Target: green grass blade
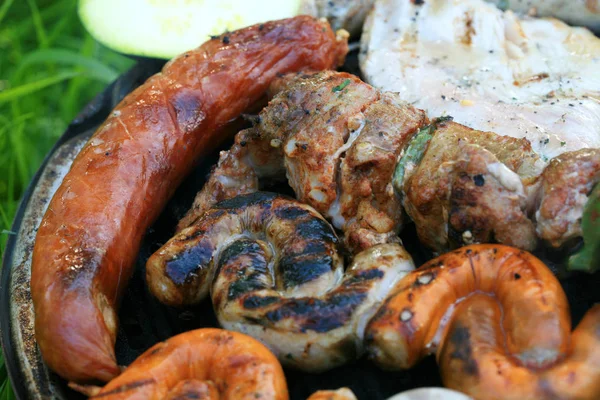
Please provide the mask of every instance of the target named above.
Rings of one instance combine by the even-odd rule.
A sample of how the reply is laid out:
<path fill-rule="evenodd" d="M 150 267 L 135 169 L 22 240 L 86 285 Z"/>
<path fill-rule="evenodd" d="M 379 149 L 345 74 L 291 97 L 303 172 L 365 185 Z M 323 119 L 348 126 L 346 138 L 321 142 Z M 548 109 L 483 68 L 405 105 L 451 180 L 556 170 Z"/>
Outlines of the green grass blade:
<path fill-rule="evenodd" d="M 0 24 L 6 15 L 12 4 L 13 4 L 14 0 L 5 0 L 0 8 Z"/>
<path fill-rule="evenodd" d="M 74 0 L 64 0 L 59 2 L 53 2 L 52 4 L 45 7 L 39 13 L 43 21 L 51 22 L 57 20 L 65 15 L 66 11 L 66 7 L 70 7 Z M 26 37 L 30 33 L 30 29 L 34 28 L 34 24 L 33 19 L 29 17 L 30 18 L 23 18 L 21 21 L 17 21 L 14 26 L 17 31 L 20 32 L 20 37 Z"/>
<path fill-rule="evenodd" d="M 60 37 L 68 28 L 72 27 L 73 23 L 72 19 L 75 18 L 67 14 L 67 17 L 60 19 L 51 29 L 48 33 L 48 38 L 49 46 L 53 46 L 56 43 L 60 43 Z"/>
<path fill-rule="evenodd" d="M 100 81 L 104 83 L 110 83 L 118 77 L 119 73 L 114 69 L 95 59 L 75 52 L 70 50 L 62 49 L 51 48 L 36 50 L 26 55 L 16 69 L 15 75 L 19 76 L 24 72 L 26 68 L 36 64 L 45 63 L 52 63 L 84 68 L 83 71 L 86 76 Z"/>
<path fill-rule="evenodd" d="M 40 46 L 43 47 L 48 47 L 49 44 L 47 36 L 40 13 L 35 0 L 27 0 L 30 9 L 33 22 L 37 38 Z"/>
<path fill-rule="evenodd" d="M 0 350 L 0 400 L 4 400 L 13 399 L 14 395 L 10 387 L 10 383 L 8 379 L 6 368 L 3 356 Z"/>
<path fill-rule="evenodd" d="M 27 160 L 29 156 L 26 149 L 26 140 L 23 139 L 24 125 L 23 123 L 19 123 L 16 127 L 14 134 L 10 136 L 13 153 L 16 159 L 17 172 L 19 177 L 20 182 L 27 182 L 30 172 L 27 164 Z"/>
<path fill-rule="evenodd" d="M 54 76 L 42 79 L 0 92 L 0 104 L 16 99 L 26 95 L 32 94 L 40 90 L 72 78 L 80 74 L 79 72 L 73 71 L 65 71 Z"/>

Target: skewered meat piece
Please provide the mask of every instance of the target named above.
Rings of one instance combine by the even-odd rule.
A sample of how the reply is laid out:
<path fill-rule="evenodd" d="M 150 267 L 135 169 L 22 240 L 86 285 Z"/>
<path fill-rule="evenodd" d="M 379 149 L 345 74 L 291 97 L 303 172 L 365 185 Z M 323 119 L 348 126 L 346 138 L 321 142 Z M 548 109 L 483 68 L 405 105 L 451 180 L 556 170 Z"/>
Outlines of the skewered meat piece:
<path fill-rule="evenodd" d="M 258 192 L 223 201 L 209 210 L 191 226 L 183 230 L 149 258 L 147 265 L 147 280 L 152 293 L 165 303 L 176 306 L 199 303 L 210 291 L 214 309 L 220 324 L 225 328 L 249 334 L 267 345 L 284 364 L 309 371 L 324 371 L 361 356 L 364 327 L 390 289 L 397 281 L 414 268 L 410 255 L 399 244 L 381 244 L 358 254 L 345 272 L 337 248 L 337 238 L 333 229 L 313 208 L 295 200 L 263 192 Z"/>
<path fill-rule="evenodd" d="M 546 164 L 527 140 L 477 131 L 443 117 L 424 127 L 427 120 L 422 113 L 398 101 L 396 95 L 376 92 L 350 75 L 328 71 L 313 76 L 305 74 L 285 76 L 271 84 L 271 90 L 277 93 L 254 127 L 239 133 L 231 150 L 222 154 L 218 165 L 195 201 L 192 209 L 180 223 L 179 229 L 190 224 L 217 201 L 258 190 L 261 180 L 273 181 L 287 176 L 299 199 L 313 206 L 345 232 L 345 245 L 355 253 L 376 244 L 394 242 L 402 221 L 402 205 L 415 223 L 420 240 L 437 253 L 472 243 L 498 242 L 532 251 L 538 244 L 538 235 L 556 247 L 581 233 L 581 209 L 598 175 L 597 149 L 565 153 L 543 172 Z M 536 215 L 540 225 L 536 231 L 535 220 L 537 206 L 542 207 Z M 577 174 L 577 180 L 561 182 Z M 360 103 L 365 97 L 370 104 Z M 347 91 L 343 97 L 335 93 Z M 561 212 L 570 207 L 571 212 Z"/>
<path fill-rule="evenodd" d="M 583 209 L 594 186 L 600 182 L 600 149 L 584 149 L 574 152 L 564 153 L 552 160 L 544 171 L 542 177 L 542 187 L 540 204 L 536 213 L 537 231 L 539 237 L 547 241 L 554 247 L 560 247 L 571 239 L 582 235 L 581 224 Z"/>
<path fill-rule="evenodd" d="M 400 153 L 407 142 L 428 120 L 423 112 L 399 100 L 398 94 L 379 92 L 350 74 L 329 71 L 311 75 L 303 74 L 283 83 L 275 83 L 275 88 L 280 90 L 259 116 L 259 121 L 253 128 L 239 133 L 231 150 L 222 154 L 217 167 L 196 199 L 192 208 L 178 226 L 178 231 L 191 223 L 216 202 L 235 195 L 253 192 L 259 187 L 258 180 L 264 178 L 283 178 L 285 173 L 299 200 L 312 206 L 331 220 L 335 227 L 344 231 L 346 245 L 355 253 L 376 244 L 396 241 L 402 220 L 402 211 L 398 196 L 392 188 L 391 180 Z"/>
<path fill-rule="evenodd" d="M 488 132 L 475 131 L 465 126 L 447 120 L 435 123 L 429 132 L 432 137 L 418 165 L 407 170 L 399 188 L 403 194 L 403 204 L 408 214 L 415 223 L 420 241 L 440 253 L 450 248 L 473 243 L 482 243 L 495 241 L 529 250 L 536 248 L 536 237 L 534 224 L 528 217 L 532 207 L 539 177 L 545 164 L 535 153 L 526 139 L 517 139 Z"/>

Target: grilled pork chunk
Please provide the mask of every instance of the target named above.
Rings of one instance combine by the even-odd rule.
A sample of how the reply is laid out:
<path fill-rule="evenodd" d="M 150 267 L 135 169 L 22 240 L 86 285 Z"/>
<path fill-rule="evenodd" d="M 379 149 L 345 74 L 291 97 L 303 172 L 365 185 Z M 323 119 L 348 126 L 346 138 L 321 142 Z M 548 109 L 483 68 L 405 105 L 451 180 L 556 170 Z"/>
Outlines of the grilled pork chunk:
<path fill-rule="evenodd" d="M 312 206 L 345 233 L 345 243 L 353 253 L 377 244 L 398 241 L 397 235 L 402 221 L 402 209 L 399 199 L 392 186 L 392 178 L 400 153 L 407 142 L 420 128 L 428 123 L 425 113 L 400 100 L 397 94 L 380 92 L 351 74 L 327 71 L 318 74 L 289 77 L 273 85 L 280 91 L 260 114 L 257 124 L 248 130 L 240 132 L 232 149 L 222 153 L 218 165 L 196 199 L 192 208 L 178 226 L 184 229 L 215 203 L 226 198 L 257 191 L 260 178 L 280 179 L 286 176 L 298 199 Z"/>

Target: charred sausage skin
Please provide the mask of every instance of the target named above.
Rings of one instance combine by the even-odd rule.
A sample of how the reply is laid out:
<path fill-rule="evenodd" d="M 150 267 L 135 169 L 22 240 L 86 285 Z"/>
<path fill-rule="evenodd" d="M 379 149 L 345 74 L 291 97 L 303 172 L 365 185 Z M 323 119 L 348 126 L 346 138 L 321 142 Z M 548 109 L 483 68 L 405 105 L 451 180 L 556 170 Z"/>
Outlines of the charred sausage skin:
<path fill-rule="evenodd" d="M 229 273 L 236 284 L 224 291 L 231 299 L 270 285 L 272 278 L 283 284 L 280 288 L 283 292 L 293 291 L 300 296 L 330 290 L 340 279 L 343 273 L 343 259 L 338 253 L 339 240 L 333 228 L 311 207 L 292 199 L 269 192 L 256 192 L 223 201 L 211 208 L 191 226 L 184 229 L 167 242 L 149 258 L 146 267 L 146 277 L 150 292 L 163 303 L 176 307 L 198 304 L 207 296 L 216 270 L 231 270 L 237 258 L 242 257 L 245 262 L 240 270 Z M 276 260 L 277 267 L 272 277 L 267 270 L 271 259 Z"/>
<path fill-rule="evenodd" d="M 148 288 L 161 302 L 174 306 L 198 304 L 210 292 L 214 310 L 222 327 L 250 335 L 268 346 L 284 365 L 312 372 L 324 371 L 359 357 L 363 351 L 362 340 L 365 325 L 395 283 L 415 267 L 410 256 L 399 244 L 380 244 L 358 254 L 344 273 L 343 261 L 338 251 L 338 239 L 332 227 L 311 207 L 296 200 L 268 192 L 257 192 L 222 201 L 208 210 L 190 226 L 182 230 L 149 258 L 146 268 Z"/>
<path fill-rule="evenodd" d="M 279 74 L 305 69 L 318 70 L 337 67 L 347 52 L 347 34 L 337 37 L 325 22 L 303 16 L 254 26 L 210 40 L 197 49 L 183 54 L 165 65 L 162 72 L 152 77 L 122 101 L 81 151 L 52 200 L 39 228 L 33 254 L 31 289 L 35 312 L 36 338 L 45 362 L 61 376 L 72 381 L 108 380 L 119 373 L 113 349 L 117 331 L 116 309 L 122 292 L 132 273 L 132 267 L 145 231 L 157 216 L 177 186 L 200 158 L 211 151 L 229 135 L 228 125 L 242 113 L 260 104 L 270 82 Z"/>

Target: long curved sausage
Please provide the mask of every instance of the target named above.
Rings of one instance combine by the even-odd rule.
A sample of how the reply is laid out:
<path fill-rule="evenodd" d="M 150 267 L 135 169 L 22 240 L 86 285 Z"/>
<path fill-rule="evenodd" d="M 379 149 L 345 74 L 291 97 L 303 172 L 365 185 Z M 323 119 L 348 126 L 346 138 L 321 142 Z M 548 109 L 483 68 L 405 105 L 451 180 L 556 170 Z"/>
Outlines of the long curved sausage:
<path fill-rule="evenodd" d="M 134 399 L 155 400 L 182 398 L 195 398 L 243 400 L 258 399 L 288 400 L 288 392 L 285 377 L 281 366 L 275 357 L 264 345 L 252 338 L 243 334 L 212 328 L 207 328 L 187 332 L 173 337 L 152 347 L 139 357 L 119 376 L 111 381 L 91 399 L 98 400 L 115 400 Z"/>
<path fill-rule="evenodd" d="M 533 368 L 541 368 L 552 364 L 567 354 L 571 330 L 569 307 L 564 291 L 550 269 L 530 253 L 509 246 L 488 244 L 467 246 L 436 258 L 404 277 L 392 290 L 367 327 L 365 334 L 368 354 L 381 366 L 393 369 L 403 369 L 411 367 L 424 356 L 434 353 L 445 340 L 449 322 L 456 313 L 455 309 L 462 301 L 478 293 L 493 297 L 502 307 L 503 317 L 501 327 L 505 336 L 506 351 L 523 365 Z"/>
<path fill-rule="evenodd" d="M 35 311 L 36 338 L 44 360 L 58 374 L 71 381 L 109 380 L 119 373 L 113 349 L 117 331 L 117 308 L 121 294 L 129 279 L 142 237 L 181 181 L 201 157 L 211 151 L 229 135 L 228 125 L 242 113 L 259 104 L 270 83 L 278 74 L 305 69 L 319 70 L 336 67 L 342 62 L 347 51 L 347 34 L 336 36 L 327 23 L 305 16 L 271 22 L 228 33 L 178 57 L 167 64 L 162 71 L 126 97 L 116 108 L 79 154 L 51 202 L 38 231 L 33 256 L 31 289 Z"/>

